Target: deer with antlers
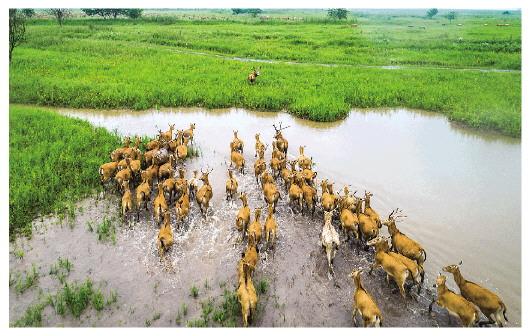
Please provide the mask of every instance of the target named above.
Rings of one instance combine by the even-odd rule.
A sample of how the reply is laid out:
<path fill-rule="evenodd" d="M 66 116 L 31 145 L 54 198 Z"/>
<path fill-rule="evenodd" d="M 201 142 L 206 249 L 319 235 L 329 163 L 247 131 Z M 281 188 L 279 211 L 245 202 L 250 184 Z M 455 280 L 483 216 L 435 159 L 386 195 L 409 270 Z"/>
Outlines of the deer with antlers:
<path fill-rule="evenodd" d="M 282 133 L 281 131 L 290 127 L 291 126 L 282 127 L 282 123 L 280 121 L 279 125 L 279 129 L 274 123 L 273 125 L 275 132 L 274 139 L 275 139 L 274 143 L 274 147 L 285 154 L 287 153 L 288 147 L 288 141 L 284 138 Z"/>
<path fill-rule="evenodd" d="M 425 250 L 421 246 L 421 245 L 404 234 L 399 231 L 396 226 L 396 220 L 407 216 L 401 214 L 403 212 L 398 209 L 392 211 L 388 216 L 388 220 L 383 223 L 387 227 L 392 240 L 392 250 L 393 250 L 417 262 L 419 266 L 423 266 L 427 256 Z"/>
<path fill-rule="evenodd" d="M 208 210 L 210 201 L 213 196 L 213 191 L 208 178 L 209 174 L 214 170 L 209 168 L 205 173 L 201 168 L 202 175 L 200 179 L 203 183 L 203 184 L 197 192 L 196 197 L 197 204 L 198 204 L 202 214 L 206 217 Z"/>

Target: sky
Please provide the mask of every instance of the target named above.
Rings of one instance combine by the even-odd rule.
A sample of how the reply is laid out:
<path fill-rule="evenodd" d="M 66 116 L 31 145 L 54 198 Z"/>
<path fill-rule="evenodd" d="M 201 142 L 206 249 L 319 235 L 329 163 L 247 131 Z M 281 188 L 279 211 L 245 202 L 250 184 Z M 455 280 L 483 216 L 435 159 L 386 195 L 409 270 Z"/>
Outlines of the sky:
<path fill-rule="evenodd" d="M 444 9 L 518 9 L 526 6 L 523 0 L 405 0 L 327 0 L 237 0 L 148 0 L 113 0 L 111 5 L 108 0 L 77 1 L 53 0 L 21 0 L 15 1 L 7 0 L 8 6 L 21 8 L 26 7 L 36 8 L 43 7 L 49 8 L 66 7 L 74 8 L 87 7 L 128 7 L 171 8 L 232 8 L 236 7 L 271 8 L 333 8 L 337 7 L 352 8 L 430 8 L 434 7 Z"/>

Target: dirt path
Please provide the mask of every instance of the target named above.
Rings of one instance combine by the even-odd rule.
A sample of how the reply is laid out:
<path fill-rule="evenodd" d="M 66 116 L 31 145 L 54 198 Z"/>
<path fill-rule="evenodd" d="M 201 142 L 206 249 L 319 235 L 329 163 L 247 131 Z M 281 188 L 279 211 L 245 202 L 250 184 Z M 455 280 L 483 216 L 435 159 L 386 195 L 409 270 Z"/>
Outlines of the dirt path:
<path fill-rule="evenodd" d="M 257 63 L 279 64 L 296 65 L 308 65 L 322 67 L 339 67 L 362 68 L 369 68 L 389 70 L 419 70 L 423 69 L 428 70 L 468 71 L 475 72 L 486 72 L 509 73 L 521 73 L 521 70 L 509 69 L 483 68 L 450 67 L 436 66 L 408 65 L 374 65 L 358 64 L 336 63 L 327 63 L 309 62 L 291 61 L 271 59 L 261 59 L 245 57 L 231 56 L 224 55 L 178 48 L 169 46 L 157 46 L 157 48 L 163 47 L 177 53 L 183 54 L 214 57 L 226 60 L 232 60 L 244 62 Z"/>
<path fill-rule="evenodd" d="M 180 48 L 166 45 L 157 45 L 154 48 L 153 44 L 145 42 L 136 42 L 135 40 L 134 45 L 142 44 L 147 48 L 165 49 L 177 53 L 182 54 L 202 56 L 220 58 L 218 59 L 246 62 L 257 63 L 278 64 L 315 66 L 322 67 L 338 67 L 361 68 L 369 68 L 389 70 L 415 70 L 419 69 L 432 70 L 462 71 L 483 72 L 512 73 L 521 73 L 521 70 L 511 69 L 484 68 L 472 67 L 468 68 L 464 67 L 423 66 L 421 65 L 375 65 L 359 64 L 337 63 L 326 63 L 310 62 L 292 61 L 276 59 L 261 59 L 249 57 L 230 56 L 226 55 Z M 125 41 L 119 41 L 122 43 L 132 43 Z"/>
<path fill-rule="evenodd" d="M 46 217 L 35 221 L 33 239 L 20 238 L 10 245 L 10 272 L 23 272 L 34 264 L 39 268 L 40 279 L 36 286 L 19 295 L 10 287 L 10 321 L 15 322 L 40 293 L 52 293 L 61 286 L 49 273 L 50 266 L 60 257 L 69 259 L 74 265 L 69 281 L 82 281 L 88 277 L 106 293 L 115 289 L 118 294 L 118 303 L 100 312 L 90 309 L 77 319 L 70 316 L 58 317 L 50 306 L 44 308 L 42 326 L 178 326 L 175 320 L 183 303 L 188 306 L 188 314 L 181 317 L 181 325 L 200 318 L 203 311 L 202 303 L 212 299 L 215 305 L 220 305 L 224 289 L 234 290 L 236 285 L 236 265 L 244 246 L 236 240 L 238 236 L 234 226 L 234 218 L 239 205 L 224 201 L 224 182 L 226 178 L 226 165 L 221 155 L 214 153 L 188 164 L 188 171 L 200 166 L 201 162 L 218 162 L 210 178 L 214 192 L 213 207 L 207 219 L 201 217 L 197 206 L 193 204 L 189 223 L 178 229 L 174 223 L 175 244 L 168 254 L 166 262 L 161 263 L 156 253 L 155 240 L 158 231 L 151 219 L 142 214 L 139 222 L 131 221 L 132 227 L 123 224 L 117 213 L 118 201 L 117 196 L 107 196 L 101 200 L 90 198 L 79 203 L 76 217 L 72 224 L 57 225 L 57 217 Z M 357 251 L 358 247 L 343 242 L 335 259 L 336 278 L 329 280 L 327 276 L 327 262 L 319 244 L 322 214 L 317 212 L 314 219 L 297 214 L 293 215 L 286 204 L 286 196 L 283 190 L 277 213 L 279 236 L 274 252 L 261 248 L 259 265 L 253 278 L 256 286 L 262 280 L 268 283 L 268 291 L 260 297 L 259 312 L 253 326 L 352 326 L 351 313 L 353 285 L 347 275 L 353 268 L 369 266 L 373 259 L 373 252 Z M 435 307 L 435 317 L 428 316 L 427 310 L 432 294 L 428 278 L 419 301 L 401 298 L 394 284 L 387 286 L 383 272 L 379 270 L 372 275 L 363 274 L 363 283 L 373 294 L 383 313 L 385 326 L 448 326 L 448 315 Z M 263 205 L 263 199 L 251 172 L 237 176 L 241 190 L 247 191 L 251 208 Z M 115 244 L 98 241 L 95 229 L 106 218 L 117 224 Z M 199 289 L 198 298 L 193 298 L 190 294 L 193 285 Z M 22 258 L 16 257 L 14 251 L 24 251 Z M 241 320 L 237 315 L 236 323 L 240 326 Z M 88 230 L 89 222 L 95 231 Z M 209 325 L 218 325 L 210 319 Z"/>

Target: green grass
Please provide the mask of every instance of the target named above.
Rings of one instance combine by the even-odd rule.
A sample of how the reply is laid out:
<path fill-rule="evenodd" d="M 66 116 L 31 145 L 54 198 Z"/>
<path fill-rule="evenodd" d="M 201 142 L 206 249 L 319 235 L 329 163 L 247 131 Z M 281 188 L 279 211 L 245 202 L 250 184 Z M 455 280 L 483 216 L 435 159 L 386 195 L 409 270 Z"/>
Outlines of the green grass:
<path fill-rule="evenodd" d="M 97 226 L 96 232 L 98 236 L 98 240 L 103 241 L 112 241 L 115 245 L 116 241 L 116 235 L 115 233 L 116 229 L 114 224 L 109 218 L 105 217 L 104 217 L 103 221 Z"/>
<path fill-rule="evenodd" d="M 267 280 L 265 279 L 261 279 L 258 283 L 257 290 L 258 294 L 263 294 L 267 293 L 267 292 L 269 288 L 269 284 Z"/>
<path fill-rule="evenodd" d="M 143 109 L 155 106 L 201 106 L 213 108 L 235 106 L 267 110 L 285 110 L 299 117 L 322 121 L 330 121 L 346 117 L 352 107 L 409 107 L 441 112 L 451 119 L 479 128 L 495 129 L 513 136 L 520 136 L 521 124 L 521 73 L 509 73 L 441 70 L 420 68 L 390 70 L 374 68 L 360 68 L 347 66 L 327 67 L 313 65 L 261 64 L 261 74 L 256 85 L 248 85 L 245 78 L 253 64 L 208 56 L 179 54 L 171 47 L 149 43 L 145 44 L 108 38 L 87 38 L 63 37 L 56 27 L 46 25 L 48 32 L 36 41 L 32 41 L 16 50 L 10 73 L 10 101 L 17 102 L 61 106 L 101 108 L 127 108 Z M 422 43 L 418 42 L 418 57 L 425 59 Z M 41 46 L 36 45 L 44 36 L 58 41 L 48 41 Z M 187 29 L 193 31 L 200 28 L 188 24 Z M 290 50 L 298 50 L 290 46 L 284 46 Z M 141 26 L 136 29 L 150 28 Z M 88 29 L 82 26 L 78 30 Z"/>
<path fill-rule="evenodd" d="M 24 271 L 24 275 L 20 274 L 15 274 L 16 280 L 12 278 L 12 281 L 15 285 L 15 290 L 18 294 L 22 294 L 28 289 L 36 285 L 39 279 L 39 274 L 34 264 L 31 268 L 29 271 Z"/>
<path fill-rule="evenodd" d="M 98 312 L 111 305 L 117 302 L 117 291 L 111 290 L 108 297 L 104 295 L 100 288 L 94 288 L 93 281 L 88 278 L 82 283 L 72 282 L 70 283 L 65 280 L 74 266 L 67 258 L 58 258 L 57 262 L 50 267 L 50 275 L 57 275 L 62 286 L 57 292 L 42 295 L 42 290 L 39 290 L 39 296 L 37 302 L 30 305 L 26 310 L 23 316 L 16 320 L 12 325 L 16 327 L 37 327 L 41 326 L 42 318 L 42 312 L 47 305 L 51 306 L 57 315 L 64 316 L 68 312 L 76 318 L 80 318 L 81 314 L 90 306 L 94 308 Z M 15 284 L 15 289 L 17 293 L 21 293 L 26 289 L 34 285 L 38 278 L 38 274 L 34 265 L 31 270 L 24 280 L 20 282 L 21 276 L 18 274 L 18 280 L 13 277 L 10 272 L 9 283 L 10 287 Z M 21 282 L 20 288 L 24 288 L 22 291 L 18 288 Z"/>
<path fill-rule="evenodd" d="M 102 162 L 107 161 L 109 153 L 120 144 L 120 139 L 103 128 L 95 128 L 87 122 L 62 116 L 47 109 L 23 106 L 11 105 L 9 116 L 10 125 L 9 130 L 10 151 L 9 156 L 10 177 L 9 186 L 9 230 L 11 239 L 16 233 L 31 234 L 31 221 L 38 215 L 53 212 L 65 212 L 73 201 L 88 195 L 100 183 L 97 171 Z"/>
<path fill-rule="evenodd" d="M 225 289 L 222 296 L 215 298 L 209 298 L 206 300 L 201 302 L 201 313 L 200 317 L 186 321 L 186 327 L 237 327 L 237 321 L 240 317 L 240 306 L 238 301 L 236 292 Z M 176 323 L 180 324 L 183 316 L 186 316 L 187 312 L 187 306 L 182 306 L 177 313 Z"/>
<path fill-rule="evenodd" d="M 58 315 L 64 316 L 67 311 L 71 313 L 76 318 L 80 318 L 81 314 L 91 305 L 96 311 L 101 311 L 106 307 L 116 302 L 117 296 L 115 292 L 111 292 L 109 298 L 106 298 L 100 289 L 94 289 L 92 280 L 86 279 L 83 283 L 79 284 L 75 282 L 71 283 L 65 282 L 60 290 L 54 295 L 50 295 L 48 302 L 55 310 Z"/>
<path fill-rule="evenodd" d="M 190 294 L 193 298 L 197 298 L 199 294 L 199 289 L 194 285 L 193 285 L 190 290 Z"/>
<path fill-rule="evenodd" d="M 38 302 L 38 303 L 30 305 L 26 310 L 24 314 L 20 319 L 16 320 L 13 324 L 14 327 L 40 327 L 42 322 L 42 312 L 47 305 L 45 302 Z"/>
<path fill-rule="evenodd" d="M 213 320 L 223 327 L 236 327 L 236 322 L 240 315 L 240 306 L 238 301 L 236 292 L 225 289 L 223 293 L 222 301 L 218 307 L 214 310 L 213 315 Z"/>
<path fill-rule="evenodd" d="M 15 249 L 13 253 L 14 253 L 15 257 L 19 259 L 23 259 L 23 258 L 25 254 L 24 250 L 20 249 Z"/>
<path fill-rule="evenodd" d="M 182 303 L 181 306 L 178 311 L 175 320 L 176 324 L 179 325 L 181 324 L 182 320 L 183 317 L 187 316 L 188 310 L 188 306 L 184 303 Z"/>
<path fill-rule="evenodd" d="M 327 20 L 323 18 L 294 22 L 275 20 L 263 22 L 258 19 L 228 22 L 214 18 L 207 21 L 180 20 L 176 17 L 168 17 L 158 20 L 151 18 L 136 21 L 91 19 L 73 20 L 60 29 L 46 21 L 40 20 L 29 26 L 29 34 L 35 37 L 27 43 L 38 48 L 56 49 L 58 42 L 104 40 L 144 43 L 157 46 L 169 46 L 189 50 L 233 56 L 301 62 L 376 65 L 409 64 L 457 67 L 491 67 L 511 69 L 521 69 L 521 15 L 504 16 L 492 14 L 486 15 L 464 16 L 449 24 L 448 20 L 440 16 L 433 19 L 400 13 L 392 15 L 368 15 L 345 21 Z M 496 23 L 510 22 L 510 27 L 497 27 Z M 352 28 L 354 22 L 359 25 Z"/>
<path fill-rule="evenodd" d="M 107 299 L 99 288 L 94 290 L 92 280 L 87 279 L 82 284 L 72 283 L 64 283 L 62 288 L 55 294 L 48 294 L 44 300 L 40 298 L 38 302 L 30 305 L 26 310 L 23 316 L 14 322 L 12 326 L 19 327 L 40 327 L 42 320 L 42 313 L 45 307 L 49 305 L 53 308 L 56 314 L 62 316 L 69 312 L 76 318 L 80 318 L 81 314 L 91 305 L 98 312 L 117 301 L 117 295 L 113 290 Z"/>
<path fill-rule="evenodd" d="M 63 284 L 66 278 L 70 273 L 73 267 L 73 265 L 69 260 L 68 258 L 64 259 L 60 257 L 59 257 L 57 263 L 52 265 L 49 272 L 50 275 L 55 275 L 61 284 L 62 282 Z"/>
<path fill-rule="evenodd" d="M 438 67 L 461 68 L 490 68 L 519 70 L 521 66 L 521 19 L 518 11 L 508 16 L 486 11 L 465 11 L 451 24 L 440 14 L 434 20 L 426 19 L 423 11 L 356 11 L 357 27 L 351 27 L 352 21 L 342 22 L 326 20 L 322 12 L 300 11 L 290 12 L 270 11 L 271 19 L 233 17 L 226 11 L 198 12 L 189 19 L 177 10 L 178 16 L 151 16 L 141 20 L 124 20 L 76 19 L 59 28 L 52 20 L 32 20 L 28 26 L 27 42 L 15 50 L 10 69 L 10 102 L 74 107 L 143 109 L 158 106 L 201 106 L 215 108 L 235 106 L 264 110 L 285 110 L 299 117 L 322 121 L 331 121 L 346 117 L 352 107 L 405 107 L 422 109 L 444 113 L 449 118 L 477 128 L 494 129 L 519 138 L 521 129 L 521 72 L 489 72 L 435 69 Z M 249 85 L 245 78 L 253 66 L 261 66 L 261 74 L 256 85 Z M 252 62 L 230 59 L 231 56 L 275 60 L 281 63 Z M 397 65 L 414 67 L 391 70 L 367 66 Z M 286 22 L 281 16 L 301 15 L 299 20 Z M 511 23 L 509 27 L 497 27 L 496 23 Z M 290 64 L 291 60 L 308 64 Z M 331 67 L 320 64 L 338 64 Z"/>

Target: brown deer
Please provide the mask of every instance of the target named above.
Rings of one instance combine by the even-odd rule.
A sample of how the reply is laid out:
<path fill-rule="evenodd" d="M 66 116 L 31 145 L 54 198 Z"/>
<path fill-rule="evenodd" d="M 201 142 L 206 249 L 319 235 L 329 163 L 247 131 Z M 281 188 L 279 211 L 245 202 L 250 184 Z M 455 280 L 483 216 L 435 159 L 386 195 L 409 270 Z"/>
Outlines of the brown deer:
<path fill-rule="evenodd" d="M 380 229 L 382 225 L 382 223 L 380 217 L 377 213 L 371 206 L 371 196 L 373 196 L 374 195 L 370 192 L 365 191 L 365 206 L 364 213 L 370 217 L 378 226 Z"/>
<path fill-rule="evenodd" d="M 175 128 L 175 124 L 168 124 L 169 128 L 170 129 L 166 132 L 160 132 L 161 138 L 167 142 L 169 142 L 172 138 L 173 131 Z"/>
<path fill-rule="evenodd" d="M 246 193 L 241 193 L 239 198 L 241 199 L 242 203 L 242 208 L 239 209 L 236 219 L 236 226 L 237 230 L 242 232 L 242 234 L 241 241 L 244 238 L 249 224 L 250 222 L 250 207 L 248 206 L 248 202 Z"/>
<path fill-rule="evenodd" d="M 434 287 L 437 287 L 437 298 L 430 303 L 429 308 L 429 313 L 431 313 L 433 304 L 435 303 L 448 311 L 450 316 L 455 316 L 459 318 L 464 327 L 472 327 L 478 324 L 480 318 L 479 313 L 476 307 L 462 296 L 455 293 L 447 288 L 446 283 L 446 277 L 440 274 L 437 278 Z"/>
<path fill-rule="evenodd" d="M 377 237 L 367 242 L 367 246 L 375 246 L 376 249 L 375 260 L 374 264 L 370 268 L 369 274 L 371 274 L 374 269 L 381 267 L 387 273 L 387 283 L 390 283 L 390 278 L 394 279 L 395 283 L 396 283 L 403 298 L 406 298 L 405 286 L 404 286 L 406 279 L 410 277 L 410 273 L 406 266 L 398 260 L 388 254 L 388 244 L 386 239 L 382 237 Z"/>
<path fill-rule="evenodd" d="M 266 163 L 264 157 L 264 153 L 259 153 L 259 158 L 255 161 L 254 166 L 254 170 L 256 181 L 256 183 L 260 184 L 259 183 L 259 178 L 266 170 Z"/>
<path fill-rule="evenodd" d="M 196 128 L 196 124 L 195 123 L 191 123 L 189 129 L 184 130 L 183 135 L 184 139 L 188 139 L 190 142 L 194 142 L 194 129 Z"/>
<path fill-rule="evenodd" d="M 372 326 L 373 327 L 382 327 L 382 316 L 381 312 L 372 296 L 367 291 L 362 284 L 360 277 L 362 269 L 352 271 L 349 275 L 349 277 L 353 278 L 355 289 L 353 296 L 354 301 L 353 308 L 352 318 L 356 327 L 357 325 L 356 316 L 358 312 L 362 318 L 364 323 L 364 327 Z"/>
<path fill-rule="evenodd" d="M 480 324 L 494 324 L 501 327 L 508 321 L 506 314 L 506 307 L 500 297 L 491 291 L 473 282 L 466 280 L 461 273 L 459 267 L 462 263 L 462 261 L 457 265 L 450 265 L 443 268 L 443 271 L 453 274 L 454 279 L 460 290 L 461 295 L 466 299 L 470 301 L 477 306 L 488 319 L 488 321 Z"/>
<path fill-rule="evenodd" d="M 212 188 L 209 182 L 208 176 L 214 170 L 212 169 L 205 172 L 201 169 L 202 175 L 200 179 L 203 183 L 203 184 L 197 192 L 196 196 L 196 200 L 202 214 L 206 217 L 208 210 L 210 201 L 213 196 Z"/>
<path fill-rule="evenodd" d="M 157 239 L 157 246 L 160 258 L 162 259 L 166 251 L 172 246 L 174 241 L 173 238 L 173 234 L 170 223 L 170 214 L 168 210 L 163 210 L 163 223 L 159 231 Z"/>
<path fill-rule="evenodd" d="M 285 154 L 287 154 L 288 146 L 288 141 L 284 138 L 282 133 L 280 132 L 283 130 L 290 127 L 291 126 L 283 127 L 281 122 L 279 123 L 279 127 L 278 129 L 274 123 L 273 125 L 275 132 L 274 139 L 276 140 L 274 143 L 276 148 Z"/>
<path fill-rule="evenodd" d="M 275 212 L 276 206 L 278 201 L 281 197 L 280 193 L 277 188 L 273 181 L 268 180 L 264 185 L 263 188 L 264 198 L 267 203 L 268 204 L 272 204 L 273 206 L 273 212 Z"/>
<path fill-rule="evenodd" d="M 231 152 L 234 152 L 235 151 L 240 153 L 243 154 L 243 150 L 244 144 L 242 140 L 238 138 L 238 131 L 236 130 L 233 131 L 234 137 L 234 138 L 230 144 L 230 148 Z"/>
<path fill-rule="evenodd" d="M 180 198 L 184 193 L 187 188 L 188 190 L 188 182 L 185 176 L 186 171 L 182 168 L 179 168 L 178 172 L 179 176 L 175 179 L 175 183 L 174 190 L 177 198 Z"/>
<path fill-rule="evenodd" d="M 140 212 L 142 208 L 145 208 L 146 212 L 148 211 L 148 203 L 150 200 L 151 190 L 151 186 L 149 182 L 147 171 L 142 171 L 141 173 L 142 179 L 142 183 L 138 186 L 136 190 L 137 210 L 137 221 L 139 218 Z"/>
<path fill-rule="evenodd" d="M 112 161 L 116 161 L 116 162 L 122 159 L 124 150 L 126 150 L 130 145 L 130 137 L 126 137 L 125 140 L 124 147 L 122 147 L 115 149 L 113 152 L 112 151 L 110 156 Z"/>
<path fill-rule="evenodd" d="M 162 218 L 164 212 L 169 210 L 169 208 L 165 198 L 163 190 L 162 183 L 158 182 L 158 193 L 156 197 L 153 202 L 153 218 L 156 224 L 159 225 Z"/>
<path fill-rule="evenodd" d="M 388 231 L 392 238 L 392 250 L 393 250 L 417 262 L 419 266 L 423 266 L 427 256 L 426 252 L 420 244 L 401 232 L 396 226 L 396 220 L 401 217 L 407 217 L 402 215 L 398 207 L 397 209 L 392 211 L 388 217 L 388 220 L 382 224 L 387 225 Z"/>
<path fill-rule="evenodd" d="M 233 174 L 232 170 L 228 169 L 228 174 L 229 178 L 227 179 L 225 187 L 226 195 L 226 200 L 233 200 L 235 195 L 237 194 L 238 184 L 238 183 Z"/>
<path fill-rule="evenodd" d="M 260 69 L 258 66 L 258 69 L 253 68 L 252 72 L 248 75 L 247 79 L 250 84 L 254 84 L 257 78 L 260 74 Z"/>
<path fill-rule="evenodd" d="M 245 160 L 242 153 L 236 150 L 232 150 L 230 158 L 230 167 L 232 167 L 232 163 L 235 166 L 236 170 L 240 172 L 242 174 L 244 174 L 245 162 Z"/>
<path fill-rule="evenodd" d="M 261 152 L 263 152 L 264 153 L 266 149 L 266 146 L 261 142 L 259 133 L 256 133 L 255 136 L 256 143 L 255 144 L 255 157 L 259 157 Z"/>

